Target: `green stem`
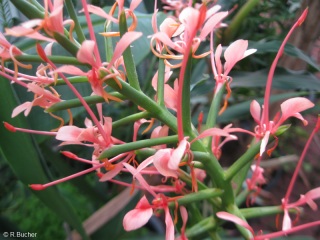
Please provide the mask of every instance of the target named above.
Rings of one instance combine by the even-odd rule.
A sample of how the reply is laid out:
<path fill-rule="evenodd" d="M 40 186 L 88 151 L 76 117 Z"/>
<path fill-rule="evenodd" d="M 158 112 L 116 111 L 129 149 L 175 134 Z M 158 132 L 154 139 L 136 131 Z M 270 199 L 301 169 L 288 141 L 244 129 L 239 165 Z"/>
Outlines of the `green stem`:
<path fill-rule="evenodd" d="M 53 62 L 57 64 L 61 64 L 80 65 L 86 65 L 86 64 L 79 62 L 76 58 L 72 57 L 64 56 L 48 56 L 49 59 Z M 32 62 L 39 63 L 44 61 L 39 57 L 40 56 L 35 55 L 21 55 L 14 58 L 20 62 Z M 8 61 L 13 61 L 9 59 L 8 59 Z"/>
<path fill-rule="evenodd" d="M 56 41 L 66 50 L 72 55 L 75 57 L 77 56 L 77 51 L 78 53 L 79 48 L 75 43 L 71 42 L 68 38 L 61 34 L 56 32 L 54 32 L 53 35 Z"/>
<path fill-rule="evenodd" d="M 74 98 L 76 99 L 67 100 L 54 104 L 50 107 L 45 110 L 45 112 L 53 112 L 70 109 L 72 108 L 81 107 L 83 106 L 81 102 L 78 98 Z M 83 97 L 84 101 L 89 105 L 94 104 L 101 103 L 105 102 L 105 99 L 103 97 L 96 95 L 91 96 Z M 108 93 L 111 95 L 118 98 L 123 99 L 123 97 L 121 94 L 117 93 Z"/>
<path fill-rule="evenodd" d="M 257 154 L 259 153 L 261 142 L 259 141 L 260 142 L 256 143 L 249 148 L 239 159 L 235 161 L 233 165 L 231 165 L 225 173 L 225 177 L 226 181 L 231 181 L 234 176 L 237 175 L 238 172 L 250 162 L 253 160 L 256 155 Z"/>
<path fill-rule="evenodd" d="M 35 6 L 28 1 L 14 0 L 9 1 L 20 11 L 28 18 L 31 19 L 37 18 L 42 19 L 44 18 L 44 12 L 42 12 Z"/>
<path fill-rule="evenodd" d="M 220 108 L 220 106 L 224 91 L 225 87 L 223 86 L 222 86 L 219 91 L 215 94 L 212 100 L 209 111 L 206 123 L 206 129 L 212 128 L 215 127 L 218 115 Z M 212 137 L 210 137 L 207 146 L 208 149 L 211 153 Z"/>
<path fill-rule="evenodd" d="M 177 200 L 179 206 L 182 205 L 187 205 L 196 202 L 213 198 L 220 196 L 223 194 L 223 190 L 219 189 L 211 188 L 209 189 L 207 189 L 201 190 L 197 192 L 188 194 Z M 175 206 L 174 202 L 172 202 L 168 205 L 171 207 L 173 207 Z"/>
<path fill-rule="evenodd" d="M 78 38 L 78 41 L 81 43 L 86 40 L 85 36 L 83 32 L 78 19 L 77 14 L 73 5 L 72 0 L 67 0 L 65 1 L 64 1 L 69 14 L 71 18 L 74 22 L 75 26 L 75 30 Z"/>
<path fill-rule="evenodd" d="M 164 59 L 159 59 L 158 75 L 157 90 L 157 101 L 159 104 L 159 105 L 164 107 L 165 106 L 164 99 L 164 88 L 165 70 L 165 66 Z"/>
<path fill-rule="evenodd" d="M 206 232 L 211 230 L 215 228 L 216 228 L 217 224 L 215 219 L 211 216 L 207 218 L 205 218 L 190 228 L 186 230 L 186 233 L 187 237 L 191 238 L 206 233 Z"/>
<path fill-rule="evenodd" d="M 102 152 L 98 159 L 110 158 L 111 157 L 118 155 L 122 153 L 128 152 L 142 148 L 155 146 L 163 144 L 177 143 L 179 138 L 175 135 L 172 136 L 159 138 L 142 140 L 134 142 L 127 143 L 119 145 L 116 145 Z"/>
<path fill-rule="evenodd" d="M 123 52 L 123 57 L 127 75 L 129 84 L 134 88 L 139 91 L 141 91 L 135 64 L 132 54 L 130 46 Z M 126 19 L 126 15 L 124 11 L 120 14 L 119 26 L 120 34 L 121 37 L 128 31 Z"/>
<path fill-rule="evenodd" d="M 151 117 L 151 114 L 149 112 L 143 111 L 145 112 L 141 112 L 130 115 L 119 120 L 115 121 L 112 123 L 112 127 L 113 129 L 129 123 L 134 122 L 140 119 L 147 118 Z"/>
<path fill-rule="evenodd" d="M 224 44 L 227 44 L 231 42 L 234 38 L 238 32 L 239 28 L 240 30 L 240 25 L 242 24 L 244 19 L 246 19 L 249 14 L 258 3 L 259 5 L 260 0 L 248 0 L 241 8 L 238 12 L 233 18 L 231 22 L 228 26 L 228 28 L 224 31 L 223 40 Z"/>
<path fill-rule="evenodd" d="M 69 80 L 72 84 L 79 83 L 88 83 L 88 78 L 85 76 L 73 76 L 75 77 L 70 77 L 68 78 Z M 66 85 L 65 81 L 63 79 L 59 78 L 56 82 L 51 85 L 55 86 Z"/>

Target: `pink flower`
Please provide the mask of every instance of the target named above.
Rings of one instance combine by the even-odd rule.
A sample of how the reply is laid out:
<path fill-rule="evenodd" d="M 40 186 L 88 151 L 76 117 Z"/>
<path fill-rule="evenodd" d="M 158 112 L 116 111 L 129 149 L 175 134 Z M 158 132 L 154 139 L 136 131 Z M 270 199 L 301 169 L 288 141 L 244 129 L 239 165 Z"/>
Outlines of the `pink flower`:
<path fill-rule="evenodd" d="M 71 24 L 70 35 L 71 39 L 73 26 L 74 24 L 72 20 L 63 21 L 63 0 L 54 0 L 53 5 L 51 0 L 44 0 L 45 10 L 44 19 L 33 19 L 25 22 L 20 25 L 6 30 L 6 34 L 14 36 L 19 37 L 23 36 L 39 40 L 48 41 L 55 41 L 54 39 L 46 37 L 37 32 L 40 30 L 44 30 L 50 37 L 53 37 L 53 33 L 57 33 L 64 34 L 64 24 Z M 51 8 L 49 14 L 49 7 Z"/>
<path fill-rule="evenodd" d="M 261 113 L 261 107 L 257 101 L 253 100 L 250 106 L 250 111 L 253 118 L 258 125 L 255 129 L 257 139 L 262 139 L 260 150 L 260 157 L 264 153 L 267 145 L 270 134 L 274 135 L 278 129 L 288 118 L 293 117 L 300 119 L 306 126 L 307 122 L 300 113 L 301 112 L 313 107 L 315 105 L 311 101 L 305 98 L 301 97 L 296 97 L 287 100 L 283 102 L 280 106 L 281 110 L 281 114 L 279 119 L 275 121 L 271 121 L 267 123 L 264 121 L 264 117 Z"/>

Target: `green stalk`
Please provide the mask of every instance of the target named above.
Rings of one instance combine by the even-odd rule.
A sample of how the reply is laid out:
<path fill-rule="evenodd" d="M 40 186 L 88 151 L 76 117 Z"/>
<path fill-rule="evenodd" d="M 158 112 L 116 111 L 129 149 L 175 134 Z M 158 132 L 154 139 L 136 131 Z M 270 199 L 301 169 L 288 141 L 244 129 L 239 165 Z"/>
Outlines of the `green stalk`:
<path fill-rule="evenodd" d="M 207 189 L 201 190 L 197 192 L 188 194 L 177 200 L 179 206 L 182 205 L 187 205 L 196 202 L 206 200 L 220 196 L 223 194 L 223 190 L 214 188 L 209 188 L 211 189 Z M 172 202 L 169 205 L 169 207 L 174 207 L 176 203 Z"/>
<path fill-rule="evenodd" d="M 106 53 L 106 61 L 109 62 L 111 61 L 113 54 L 113 48 L 112 37 L 104 37 L 104 41 Z M 106 21 L 104 27 L 104 31 L 107 32 L 111 31 L 112 26 L 112 22 L 110 21 Z"/>
<path fill-rule="evenodd" d="M 77 107 L 81 107 L 83 106 L 79 99 L 78 98 L 74 98 L 76 99 L 67 100 L 54 104 L 50 107 L 45 110 L 45 112 L 54 112 L 58 111 L 65 110 Z M 89 96 L 83 97 L 83 98 L 87 104 L 91 105 L 92 104 L 102 103 L 106 101 L 105 100 L 103 97 L 96 95 L 92 95 L 94 96 Z M 121 94 L 117 93 L 109 93 L 109 94 L 118 98 L 123 99 L 123 97 Z"/>
<path fill-rule="evenodd" d="M 72 55 L 75 57 L 77 56 L 77 51 L 78 53 L 79 48 L 75 43 L 71 42 L 68 38 L 61 34 L 56 32 L 54 32 L 53 35 L 56 41 L 66 50 Z"/>
<path fill-rule="evenodd" d="M 85 76 L 76 76 L 72 77 L 69 77 L 68 79 L 72 84 L 79 83 L 88 83 L 88 78 Z M 63 79 L 59 78 L 55 83 L 51 84 L 51 85 L 55 86 L 66 85 L 65 81 Z"/>
<path fill-rule="evenodd" d="M 147 118 L 151 117 L 151 114 L 149 112 L 143 111 L 145 112 L 141 112 L 130 115 L 119 120 L 115 121 L 112 123 L 112 127 L 113 129 L 121 126 L 126 124 L 134 122 L 140 119 Z"/>
<path fill-rule="evenodd" d="M 233 177 L 237 175 L 240 170 L 253 160 L 257 153 L 258 154 L 259 152 L 261 143 L 259 140 L 259 142 L 252 145 L 239 159 L 235 161 L 233 165 L 231 165 L 225 173 L 225 177 L 226 181 L 231 181 Z"/>
<path fill-rule="evenodd" d="M 15 0 L 11 0 L 10 2 L 20 11 L 28 18 L 31 19 L 38 18 L 43 19 L 44 15 L 44 13 L 40 11 L 37 7 L 27 1 Z"/>
<path fill-rule="evenodd" d="M 207 119 L 206 124 L 206 129 L 212 128 L 215 127 L 218 115 L 220 108 L 221 102 L 223 95 L 225 87 L 224 89 L 224 84 L 220 89 L 214 96 L 211 103 Z M 211 152 L 212 138 L 213 137 L 210 137 L 208 142 L 207 145 L 208 150 Z"/>
<path fill-rule="evenodd" d="M 157 102 L 160 106 L 164 107 L 165 106 L 164 99 L 164 88 L 165 70 L 165 64 L 163 59 L 159 59 L 158 75 L 157 90 Z"/>
<path fill-rule="evenodd" d="M 178 87 L 181 88 L 182 86 L 182 96 L 181 103 L 182 107 L 181 111 L 182 115 L 182 120 L 183 132 L 186 133 L 192 129 L 191 115 L 191 111 L 190 106 L 191 106 L 190 99 L 190 86 L 192 71 L 192 57 L 190 53 L 186 66 L 185 70 L 184 77 L 183 85 Z M 180 100 L 181 99 L 177 100 L 180 101 Z"/>
<path fill-rule="evenodd" d="M 75 57 L 63 56 L 48 56 L 48 59 L 57 64 L 61 64 L 80 65 L 86 65 L 86 64 L 79 62 Z M 44 61 L 37 55 L 21 55 L 14 58 L 20 62 L 31 62 L 40 63 Z M 13 61 L 9 59 L 8 59 L 7 61 Z"/>
<path fill-rule="evenodd" d="M 177 143 L 179 138 L 175 135 L 172 136 L 159 138 L 142 140 L 123 144 L 114 146 L 102 152 L 98 159 L 102 160 L 101 159 L 113 157 L 122 153 L 128 152 L 139 149 L 147 147 L 150 147 L 163 144 Z"/>
<path fill-rule="evenodd" d="M 197 236 L 206 233 L 206 232 L 211 230 L 217 227 L 217 225 L 216 220 L 212 217 L 214 216 L 209 216 L 211 217 L 205 218 L 201 221 L 196 224 L 190 228 L 186 230 L 186 234 L 188 238 L 196 237 Z"/>
<path fill-rule="evenodd" d="M 135 89 L 139 91 L 141 91 L 135 64 L 132 54 L 130 46 L 123 52 L 123 57 L 127 75 L 129 84 Z M 119 26 L 120 34 L 121 37 L 128 31 L 126 19 L 126 15 L 124 11 L 120 14 Z"/>
<path fill-rule="evenodd" d="M 227 44 L 231 42 L 237 34 L 241 24 L 242 24 L 243 20 L 246 19 L 249 14 L 258 3 L 259 5 L 260 0 L 248 0 L 241 8 L 238 12 L 233 18 L 231 22 L 228 26 L 228 27 L 224 32 L 223 36 L 223 40 L 224 44 Z"/>
<path fill-rule="evenodd" d="M 76 32 L 78 39 L 79 43 L 81 43 L 86 40 L 85 36 L 83 32 L 78 19 L 77 14 L 73 5 L 72 0 L 65 0 L 64 2 L 68 11 L 69 14 L 71 18 L 74 22 L 75 24 L 75 28 L 74 28 Z"/>

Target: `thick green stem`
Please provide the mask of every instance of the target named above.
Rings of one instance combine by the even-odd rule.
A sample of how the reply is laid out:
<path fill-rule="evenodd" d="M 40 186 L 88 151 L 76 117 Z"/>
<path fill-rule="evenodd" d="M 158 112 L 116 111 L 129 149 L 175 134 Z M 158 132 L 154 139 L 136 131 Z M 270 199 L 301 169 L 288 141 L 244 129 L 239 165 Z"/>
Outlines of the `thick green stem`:
<path fill-rule="evenodd" d="M 59 33 L 55 32 L 53 35 L 56 41 L 66 50 L 72 55 L 75 57 L 77 56 L 77 51 L 78 53 L 79 48 L 75 43 L 71 41 L 66 37 L 63 35 Z"/>
<path fill-rule="evenodd" d="M 28 18 L 31 19 L 37 18 L 42 19 L 44 18 L 44 13 L 40 11 L 37 7 L 27 1 L 15 0 L 11 0 L 10 2 L 20 11 Z"/>
<path fill-rule="evenodd" d="M 215 127 L 218 115 L 220 108 L 220 106 L 224 91 L 224 86 L 220 88 L 220 89 L 214 96 L 211 103 L 207 119 L 206 124 L 206 129 L 212 128 Z M 207 147 L 211 152 L 212 137 L 210 137 Z"/>
<path fill-rule="evenodd" d="M 83 106 L 81 102 L 78 98 L 73 99 L 60 102 L 59 102 L 46 109 L 45 112 L 53 112 L 70 109 L 72 108 L 81 107 Z M 106 102 L 104 101 L 106 100 L 102 97 L 97 95 L 95 95 L 91 96 L 83 97 L 84 101 L 89 105 Z M 114 92 L 109 94 L 120 99 L 124 99 L 124 98 L 121 94 Z"/>
<path fill-rule="evenodd" d="M 134 88 L 139 91 L 141 91 L 135 64 L 132 54 L 130 46 L 123 52 L 123 57 L 127 75 L 129 84 Z M 124 11 L 120 14 L 119 28 L 121 37 L 128 31 L 126 19 L 126 15 Z"/>
<path fill-rule="evenodd" d="M 212 217 L 205 218 L 201 221 L 197 223 L 197 224 L 186 230 L 186 233 L 187 237 L 191 238 L 205 233 L 215 228 L 216 228 L 217 224 L 216 225 L 216 220 L 211 216 Z"/>
<path fill-rule="evenodd" d="M 141 112 L 133 114 L 118 120 L 112 123 L 112 127 L 113 129 L 121 126 L 126 124 L 134 122 L 140 119 L 152 117 L 150 113 L 145 111 L 146 112 Z"/>
<path fill-rule="evenodd" d="M 226 181 L 231 181 L 233 177 L 237 175 L 240 170 L 253 160 L 255 156 L 259 153 L 261 143 L 259 140 L 259 142 L 252 145 L 239 159 L 235 161 L 233 165 L 231 165 L 225 173 L 225 177 Z"/>
<path fill-rule="evenodd" d="M 217 197 L 222 195 L 223 194 L 223 190 L 219 189 L 212 188 L 203 190 L 193 193 L 188 194 L 177 200 L 179 206 L 180 205 L 185 205 L 200 201 L 209 199 Z M 170 207 L 174 207 L 175 206 L 174 202 L 173 202 L 169 204 Z"/>
<path fill-rule="evenodd" d="M 101 159 L 113 157 L 122 153 L 128 152 L 139 149 L 147 147 L 150 147 L 165 144 L 170 144 L 177 143 L 179 138 L 175 135 L 172 136 L 159 138 L 142 140 L 123 144 L 114 146 L 102 152 L 98 159 L 102 160 Z"/>
<path fill-rule="evenodd" d="M 72 57 L 64 56 L 48 56 L 48 59 L 57 64 L 61 64 L 78 65 L 86 65 L 86 64 L 79 62 L 76 58 Z M 31 62 L 40 63 L 44 61 L 37 55 L 19 55 L 21 56 L 16 56 L 15 59 L 20 62 Z M 9 59 L 8 59 L 7 61 L 13 61 Z"/>
<path fill-rule="evenodd" d="M 165 66 L 164 59 L 159 59 L 158 75 L 157 88 L 157 101 L 159 104 L 159 105 L 164 107 L 165 106 L 164 97 L 164 88 L 165 70 Z"/>
<path fill-rule="evenodd" d="M 85 36 L 83 32 L 78 19 L 77 14 L 73 5 L 72 0 L 65 0 L 64 2 L 68 11 L 69 14 L 72 20 L 74 21 L 75 27 L 74 26 L 78 39 L 78 41 L 81 43 L 86 40 Z"/>

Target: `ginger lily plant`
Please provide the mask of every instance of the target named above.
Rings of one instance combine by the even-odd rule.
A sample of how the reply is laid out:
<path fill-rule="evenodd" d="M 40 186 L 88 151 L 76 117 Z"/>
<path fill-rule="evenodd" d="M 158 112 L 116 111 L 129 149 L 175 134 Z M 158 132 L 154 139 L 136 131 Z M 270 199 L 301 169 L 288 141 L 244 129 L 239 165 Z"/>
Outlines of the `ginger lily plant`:
<path fill-rule="evenodd" d="M 232 68 L 245 57 L 255 53 L 256 49 L 248 49 L 248 41 L 240 39 L 233 42 L 223 51 L 221 44 L 215 47 L 215 36 L 218 30 L 226 26 L 223 22 L 228 15 L 228 11 L 221 11 L 220 6 L 208 1 L 199 4 L 192 1 L 166 1 L 166 9 L 174 12 L 159 23 L 157 5 L 151 22 L 154 33 L 149 38 L 151 52 L 158 58 L 159 67 L 151 78 L 142 81 L 137 73 L 131 46 L 142 37 L 143 33 L 136 30 L 139 20 L 135 12 L 142 0 L 132 0 L 129 8 L 125 8 L 124 0 L 116 0 L 110 11 L 89 4 L 83 0 L 80 14 L 84 14 L 88 35 L 84 34 L 83 28 L 70 1 L 54 0 L 45 0 L 44 8 L 35 1 L 11 1 L 20 11 L 33 18 L 15 27 L 5 29 L 5 33 L 0 35 L 1 81 L 9 81 L 33 94 L 33 100 L 22 103 L 12 110 L 12 119 L 22 113 L 26 116 L 36 107 L 40 107 L 60 124 L 58 128 L 45 131 L 27 129 L 4 121 L 4 127 L 11 132 L 23 132 L 27 134 L 44 134 L 56 139 L 65 150 L 70 145 L 78 145 L 88 148 L 91 154 L 89 159 L 67 150 L 60 152 L 67 158 L 89 164 L 87 169 L 53 182 L 29 182 L 30 189 L 39 191 L 90 172 L 97 172 L 97 180 L 141 190 L 141 198 L 136 206 L 123 217 L 123 227 L 127 232 L 143 227 L 153 215 L 163 213 L 166 227 L 166 239 L 185 239 L 208 233 L 212 239 L 219 239 L 219 230 L 225 220 L 234 222 L 245 239 L 265 239 L 287 234 L 303 228 L 319 225 L 320 221 L 293 227 L 289 215 L 290 211 L 299 212 L 302 205 L 308 204 L 315 210 L 314 199 L 320 198 L 320 188 L 312 189 L 292 204 L 289 198 L 296 176 L 305 155 L 305 150 L 302 154 L 294 176 L 281 205 L 272 208 L 261 207 L 261 216 L 284 213 L 282 231 L 273 234 L 257 235 L 247 222 L 250 211 L 260 211 L 255 208 L 241 209 L 236 198 L 244 193 L 251 204 L 259 193 L 261 185 L 266 182 L 260 162 L 276 148 L 286 120 L 291 117 L 299 118 L 306 126 L 306 121 L 300 113 L 315 106 L 309 99 L 301 97 L 291 98 L 281 104 L 281 113 L 276 115 L 274 120 L 269 120 L 269 106 L 271 86 L 275 68 L 290 34 L 302 24 L 307 15 L 306 9 L 294 25 L 283 42 L 269 72 L 263 106 L 253 99 L 249 110 L 257 126 L 252 131 L 229 125 L 223 128 L 217 125 L 217 116 L 225 110 L 231 94 Z M 191 91 L 193 60 L 207 57 L 212 69 L 214 89 L 212 101 L 204 126 L 202 114 L 198 123 L 192 122 L 190 90 Z M 227 169 L 222 168 L 219 159 L 223 152 L 222 147 L 227 141 L 237 141 L 237 134 L 250 134 L 253 139 L 246 152 Z M 128 101 L 137 108 L 137 112 L 119 119 L 112 119 L 105 109 Z M 5 39 L 11 36 L 36 39 L 36 55 L 25 53 Z M 113 136 L 113 129 L 130 123 L 133 133 L 130 141 Z M 73 108 L 81 105 L 88 114 L 83 127 L 73 121 Z M 247 176 L 249 163 L 253 173 L 246 181 L 245 190 L 233 184 L 238 175 Z M 213 215 L 203 217 L 196 205 L 206 200 L 211 206 Z M 92 15 L 105 21 L 104 32 L 97 32 L 91 21 Z M 77 99 L 68 101 L 59 90 L 58 85 L 66 85 Z M 90 85 L 92 96 L 82 96 L 74 83 Z M 146 81 L 156 92 L 150 96 L 140 89 Z M 55 55 L 53 48 L 57 46 L 65 50 L 70 56 Z M 31 63 L 41 63 L 31 74 L 23 71 L 32 68 Z M 144 132 L 144 139 L 138 134 L 142 124 L 148 125 Z M 307 147 L 320 126 L 318 122 L 306 146 Z M 204 42 L 209 42 L 210 49 L 201 53 Z M 121 179 L 122 174 L 130 175 L 130 182 Z M 104 46 L 98 44 L 97 37 L 104 37 Z M 59 111 L 67 111 L 68 118 L 59 116 Z M 14 64 L 13 70 L 6 66 L 10 62 Z M 172 73 L 179 70 L 175 80 Z M 70 18 L 65 15 L 64 8 L 68 11 Z M 228 94 L 223 97 L 225 88 Z M 267 148 L 272 141 L 273 147 Z M 219 105 L 224 97 L 224 104 Z M 222 54 L 225 61 L 221 61 Z"/>

